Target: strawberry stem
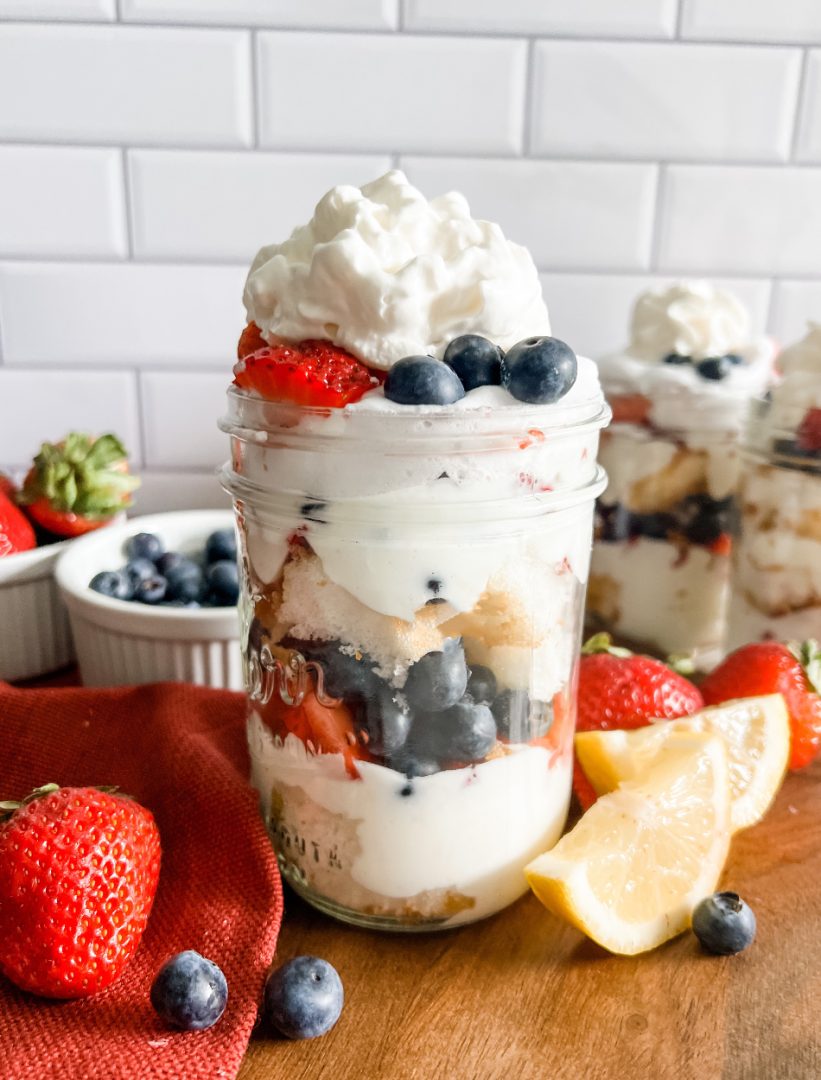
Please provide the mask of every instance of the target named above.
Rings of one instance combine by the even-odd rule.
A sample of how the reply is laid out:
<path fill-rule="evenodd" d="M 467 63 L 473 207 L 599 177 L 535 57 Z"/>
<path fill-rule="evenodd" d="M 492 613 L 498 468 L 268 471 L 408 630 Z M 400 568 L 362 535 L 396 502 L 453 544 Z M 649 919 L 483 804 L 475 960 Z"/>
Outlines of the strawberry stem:
<path fill-rule="evenodd" d="M 60 790 L 61 785 L 54 783 L 48 783 L 33 790 L 21 800 L 8 800 L 0 801 L 0 823 L 9 819 L 21 808 L 37 800 Z M 95 790 L 109 794 L 114 794 L 119 792 L 118 786 L 96 786 Z M 124 795 L 121 797 L 130 798 L 132 797 Z"/>
<path fill-rule="evenodd" d="M 611 635 L 607 633 L 597 633 L 588 639 L 582 647 L 581 651 L 583 655 L 592 655 L 606 653 L 613 656 L 623 658 L 628 658 L 634 654 L 628 649 L 612 645 Z"/>

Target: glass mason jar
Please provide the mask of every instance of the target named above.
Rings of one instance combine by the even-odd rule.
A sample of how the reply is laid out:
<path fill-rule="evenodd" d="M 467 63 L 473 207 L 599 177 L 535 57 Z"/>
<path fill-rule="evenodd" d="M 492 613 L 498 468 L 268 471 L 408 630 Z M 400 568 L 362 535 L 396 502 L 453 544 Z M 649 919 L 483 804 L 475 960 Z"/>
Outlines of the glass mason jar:
<path fill-rule="evenodd" d="M 594 548 L 588 593 L 588 619 L 591 629 L 609 631 L 617 641 L 655 655 L 682 654 L 691 658 L 699 669 L 707 669 L 720 659 L 724 639 L 731 567 L 731 551 L 736 512 L 735 496 L 740 468 L 738 436 L 734 431 L 651 428 L 631 423 L 615 423 L 602 437 L 600 458 L 610 482 L 597 504 Z"/>
<path fill-rule="evenodd" d="M 794 425 L 782 411 L 783 426 L 772 427 L 770 400 L 754 401 L 744 439 L 740 493 L 740 533 L 734 552 L 733 585 L 727 646 L 731 650 L 753 640 L 801 641 L 821 636 L 821 456 L 817 450 L 802 450 L 796 431 L 802 417 L 796 414 Z"/>
<path fill-rule="evenodd" d="M 610 416 L 600 397 L 580 405 L 463 410 L 419 406 L 399 415 L 364 406 L 326 411 L 267 402 L 232 387 L 222 429 L 231 436 L 231 461 L 222 474 L 237 514 L 242 566 L 241 625 L 249 704 L 248 729 L 253 781 L 284 877 L 313 905 L 346 921 L 377 928 L 423 930 L 474 921 L 507 906 L 527 890 L 522 867 L 557 840 L 565 822 L 571 785 L 574 692 L 595 500 L 606 482 L 596 459 L 599 430 Z"/>

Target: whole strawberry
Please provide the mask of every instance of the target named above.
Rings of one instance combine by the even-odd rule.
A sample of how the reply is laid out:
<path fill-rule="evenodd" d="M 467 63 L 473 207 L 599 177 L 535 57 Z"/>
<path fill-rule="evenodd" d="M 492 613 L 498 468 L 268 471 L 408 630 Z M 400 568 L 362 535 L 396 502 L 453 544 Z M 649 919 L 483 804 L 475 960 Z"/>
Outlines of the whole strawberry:
<path fill-rule="evenodd" d="M 759 642 L 743 646 L 732 653 L 703 681 L 702 690 L 706 704 L 712 705 L 733 699 L 781 692 L 785 700 L 790 718 L 791 740 L 790 769 L 798 769 L 807 765 L 817 757 L 821 748 L 821 647 L 817 641 L 809 640 L 802 643 Z"/>
<path fill-rule="evenodd" d="M 117 979 L 139 945 L 155 897 L 160 867 L 160 837 L 152 814 L 132 799 L 112 793 L 111 789 L 63 788 L 50 784 L 38 789 L 22 803 L 0 802 L 0 905 L 0 971 L 21 989 L 52 998 L 78 998 L 93 995 Z"/>
<path fill-rule="evenodd" d="M 580 662 L 577 713 L 577 730 L 630 729 L 645 726 L 652 720 L 661 718 L 672 719 L 691 714 L 704 706 L 703 698 L 698 688 L 662 661 L 611 646 L 608 634 L 597 634 L 584 645 Z M 574 790 L 583 809 L 589 808 L 596 800 L 595 792 L 576 761 L 574 765 Z"/>
<path fill-rule="evenodd" d="M 28 515 L 37 525 L 58 537 L 75 537 L 109 524 L 115 515 L 130 506 L 132 493 L 139 484 L 139 480 L 129 474 L 126 449 L 115 435 L 109 434 L 96 437 L 80 433 L 72 433 L 58 443 L 43 443 L 25 479 L 19 501 L 26 506 Z"/>

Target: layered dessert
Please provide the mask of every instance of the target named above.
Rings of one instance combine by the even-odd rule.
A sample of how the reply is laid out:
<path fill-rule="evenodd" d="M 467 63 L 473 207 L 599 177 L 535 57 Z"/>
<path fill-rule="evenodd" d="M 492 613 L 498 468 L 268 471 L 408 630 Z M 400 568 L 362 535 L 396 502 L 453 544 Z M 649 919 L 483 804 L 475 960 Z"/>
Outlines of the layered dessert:
<path fill-rule="evenodd" d="M 391 928 L 427 928 L 474 920 L 506 906 L 526 890 L 523 865 L 558 838 L 566 818 L 572 770 L 573 693 L 591 543 L 594 500 L 604 483 L 596 460 L 599 430 L 608 417 L 594 364 L 552 336 L 535 266 L 526 250 L 506 240 L 498 226 L 472 218 L 464 198 L 454 193 L 428 201 L 398 171 L 361 188 L 336 187 L 319 202 L 312 220 L 283 243 L 263 248 L 251 267 L 243 297 L 248 317 L 222 428 L 231 435 L 232 456 L 223 478 L 237 509 L 243 578 L 241 600 L 253 779 L 285 877 L 314 904 L 346 920 Z"/>
<path fill-rule="evenodd" d="M 598 362 L 603 386 L 613 410 L 613 424 L 602 440 L 601 459 L 610 481 L 596 508 L 596 537 L 588 597 L 588 616 L 593 627 L 607 629 L 624 642 L 657 654 L 681 653 L 690 656 L 698 666 L 709 667 L 720 655 L 725 629 L 739 468 L 739 435 L 750 400 L 763 392 L 771 379 L 775 349 L 769 339 L 753 339 L 745 307 L 730 293 L 704 282 L 688 282 L 642 294 L 634 306 L 629 347 Z"/>
<path fill-rule="evenodd" d="M 773 639 L 777 641 L 815 639 L 821 634 L 821 324 L 811 323 L 803 339 L 780 353 L 778 364 L 781 380 L 762 401 L 755 403 L 745 438 L 745 458 L 740 495 L 741 531 L 735 554 L 729 644 L 734 648 L 748 641 Z"/>

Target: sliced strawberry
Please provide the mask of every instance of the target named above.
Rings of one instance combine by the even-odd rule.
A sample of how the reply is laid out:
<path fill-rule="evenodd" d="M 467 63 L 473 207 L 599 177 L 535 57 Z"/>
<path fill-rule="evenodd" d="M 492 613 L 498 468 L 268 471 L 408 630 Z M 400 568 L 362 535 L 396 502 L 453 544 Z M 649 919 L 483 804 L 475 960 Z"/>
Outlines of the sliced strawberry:
<path fill-rule="evenodd" d="M 613 413 L 613 423 L 626 423 L 643 424 L 647 423 L 651 406 L 651 400 L 640 394 L 614 396 L 609 400 Z"/>
<path fill-rule="evenodd" d="M 36 538 L 31 525 L 23 513 L 4 492 L 0 490 L 0 558 L 5 556 L 32 549 L 36 546 Z"/>
<path fill-rule="evenodd" d="M 126 449 L 112 433 L 95 438 L 86 434 L 72 433 L 59 443 L 44 443 L 25 479 L 20 500 L 26 507 L 30 518 L 43 528 L 60 537 L 75 537 L 99 528 L 109 523 L 115 515 L 130 505 L 132 493 L 140 481 L 129 474 Z"/>
<path fill-rule="evenodd" d="M 267 346 L 267 344 L 261 332 L 255 323 L 250 322 L 243 330 L 238 343 L 237 350 L 238 359 L 242 359 L 251 354 Z"/>
<path fill-rule="evenodd" d="M 797 431 L 796 443 L 799 450 L 806 452 L 813 452 L 821 450 L 821 408 L 815 407 L 809 409 L 805 415 Z"/>
<path fill-rule="evenodd" d="M 267 346 L 238 361 L 234 368 L 235 384 L 244 389 L 251 390 L 268 400 L 317 407 L 340 407 L 359 400 L 366 392 L 379 385 L 381 378 L 344 350 L 324 341 L 308 340 L 295 345 Z"/>
<path fill-rule="evenodd" d="M 351 710 L 343 703 L 332 708 L 321 704 L 313 692 L 307 692 L 301 705 L 312 732 L 312 741 L 317 750 L 326 753 L 340 753 L 344 757 L 346 769 L 351 777 L 358 779 L 359 774 L 354 763 L 354 759 L 367 757 L 366 753 L 357 740 Z"/>

